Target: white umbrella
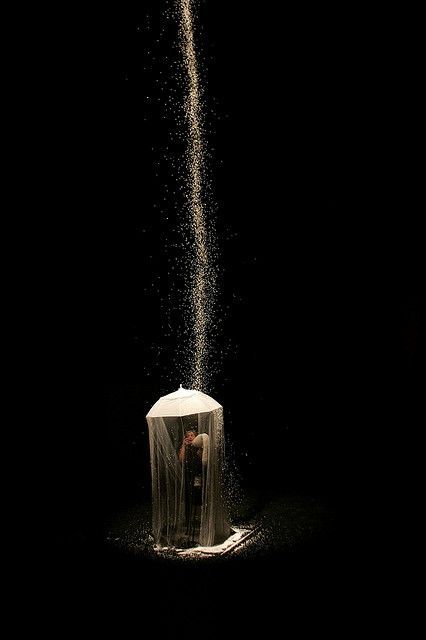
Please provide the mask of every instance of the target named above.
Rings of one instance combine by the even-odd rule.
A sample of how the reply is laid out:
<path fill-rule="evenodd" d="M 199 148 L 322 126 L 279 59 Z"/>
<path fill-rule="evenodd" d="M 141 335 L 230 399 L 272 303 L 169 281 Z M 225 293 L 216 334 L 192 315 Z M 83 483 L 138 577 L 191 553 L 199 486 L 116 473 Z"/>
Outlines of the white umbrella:
<path fill-rule="evenodd" d="M 181 386 L 177 391 L 162 397 L 155 403 L 146 416 L 147 418 L 164 417 L 178 417 L 207 412 L 222 408 L 222 406 L 209 396 L 197 390 L 185 389 Z"/>

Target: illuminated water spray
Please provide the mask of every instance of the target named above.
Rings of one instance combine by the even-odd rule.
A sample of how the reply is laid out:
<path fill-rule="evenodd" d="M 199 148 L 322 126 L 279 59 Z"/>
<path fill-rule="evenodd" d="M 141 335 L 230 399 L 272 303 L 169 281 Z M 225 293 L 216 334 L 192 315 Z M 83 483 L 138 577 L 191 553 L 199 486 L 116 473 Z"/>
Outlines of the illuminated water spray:
<path fill-rule="evenodd" d="M 190 311 L 187 317 L 190 327 L 190 343 L 188 351 L 189 383 L 190 388 L 205 389 L 210 367 L 209 358 L 210 340 L 214 324 L 214 311 L 216 295 L 216 283 L 214 261 L 214 244 L 212 232 L 206 218 L 205 191 L 205 141 L 203 133 L 202 98 L 194 37 L 193 10 L 193 0 L 176 0 L 177 4 L 180 32 L 180 44 L 184 67 L 185 91 L 185 101 L 184 108 L 187 130 L 185 193 L 188 211 L 188 223 L 191 239 L 191 254 L 189 264 L 189 303 Z"/>

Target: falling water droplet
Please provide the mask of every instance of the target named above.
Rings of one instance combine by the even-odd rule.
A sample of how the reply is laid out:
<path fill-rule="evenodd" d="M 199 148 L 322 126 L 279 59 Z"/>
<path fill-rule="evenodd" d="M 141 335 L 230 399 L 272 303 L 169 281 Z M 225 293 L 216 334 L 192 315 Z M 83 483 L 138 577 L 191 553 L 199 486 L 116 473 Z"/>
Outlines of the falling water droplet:
<path fill-rule="evenodd" d="M 189 269 L 189 319 L 191 338 L 187 356 L 189 360 L 189 387 L 201 390 L 205 389 L 209 371 L 209 340 L 215 327 L 214 316 L 216 293 L 216 274 L 214 262 L 214 243 L 211 225 L 207 224 L 205 197 L 205 142 L 202 123 L 202 103 L 193 26 L 192 0 L 178 0 L 178 14 L 180 29 L 180 44 L 184 64 L 186 92 L 184 109 L 189 134 L 186 153 L 187 169 L 184 188 L 189 213 L 188 228 L 191 238 L 191 261 L 188 261 Z"/>

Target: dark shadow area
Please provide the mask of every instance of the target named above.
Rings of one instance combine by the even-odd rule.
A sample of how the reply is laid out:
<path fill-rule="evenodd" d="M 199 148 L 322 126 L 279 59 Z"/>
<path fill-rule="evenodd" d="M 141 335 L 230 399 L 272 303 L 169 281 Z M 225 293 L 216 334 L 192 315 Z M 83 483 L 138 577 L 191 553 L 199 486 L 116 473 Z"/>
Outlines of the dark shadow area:
<path fill-rule="evenodd" d="M 172 563 L 110 543 L 109 537 L 131 536 L 145 536 L 151 484 L 146 413 L 158 397 L 179 388 L 176 371 L 182 320 L 179 304 L 183 276 L 172 269 L 182 250 L 178 229 L 183 205 L 177 179 L 185 141 L 176 124 L 181 96 L 177 73 L 176 26 L 162 1 L 152 1 L 66 16 L 60 57 L 51 53 L 47 84 L 53 95 L 42 140 L 47 158 L 40 168 L 47 193 L 43 207 L 53 214 L 38 249 L 41 264 L 31 326 L 44 368 L 33 377 L 40 388 L 43 453 L 37 458 L 45 486 L 39 493 L 43 516 L 40 527 L 48 552 L 36 554 L 49 578 L 51 601 L 68 619 L 72 611 L 87 609 L 94 621 L 101 610 L 103 623 L 122 624 L 148 616 L 172 634 L 217 637 L 216 627 L 205 614 L 204 601 L 214 602 L 214 620 L 228 620 L 226 631 L 234 638 L 259 623 L 266 632 L 286 616 L 298 618 L 301 630 L 310 623 L 320 626 L 353 608 L 352 588 L 366 567 L 365 546 L 375 557 L 389 538 L 375 539 L 374 526 L 383 510 L 388 531 L 396 527 L 388 502 L 404 473 L 391 475 L 407 463 L 403 435 L 418 441 L 421 422 L 421 375 L 424 365 L 424 254 L 418 219 L 425 206 L 416 151 L 424 130 L 417 109 L 415 60 L 421 59 L 412 17 L 398 16 L 401 49 L 383 23 L 394 19 L 345 8 L 287 9 L 272 4 L 256 10 L 241 2 L 202 2 L 199 32 L 212 191 L 220 254 L 219 336 L 214 351 L 219 365 L 208 392 L 224 406 L 228 457 L 235 489 L 232 518 L 237 522 L 262 520 L 271 537 L 249 556 L 229 558 L 228 562 Z M 389 113 L 396 95 L 404 95 L 405 110 Z M 373 581 L 364 580 L 365 593 L 374 590 Z"/>

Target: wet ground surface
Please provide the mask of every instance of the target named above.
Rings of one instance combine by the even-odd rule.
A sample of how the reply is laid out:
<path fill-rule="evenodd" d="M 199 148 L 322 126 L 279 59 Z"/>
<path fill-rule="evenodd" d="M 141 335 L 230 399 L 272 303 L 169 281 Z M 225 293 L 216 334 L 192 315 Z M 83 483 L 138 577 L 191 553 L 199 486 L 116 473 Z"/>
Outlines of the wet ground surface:
<path fill-rule="evenodd" d="M 255 503 L 256 499 L 250 495 L 232 523 L 237 528 L 254 532 L 245 543 L 238 545 L 225 556 L 236 555 L 247 559 L 279 553 L 287 553 L 319 550 L 328 548 L 337 541 L 338 520 L 335 508 L 325 499 L 291 494 L 284 496 L 271 498 L 258 510 L 250 508 L 250 503 Z M 158 558 L 158 552 L 155 551 L 150 529 L 151 511 L 149 504 L 137 504 L 120 510 L 109 519 L 105 527 L 105 542 L 120 552 L 146 558 Z M 172 551 L 161 555 L 170 559 L 183 559 Z M 221 562 L 223 557 L 208 558 L 210 562 Z M 251 517 L 243 517 L 252 510 Z M 199 558 L 189 558 L 195 561 Z"/>
<path fill-rule="evenodd" d="M 351 602 L 347 590 L 353 571 L 352 550 L 346 544 L 340 514 L 326 498 L 289 494 L 274 496 L 250 495 L 235 515 L 234 526 L 256 530 L 250 540 L 228 555 L 198 558 L 159 554 L 155 551 L 150 533 L 150 504 L 133 504 L 119 509 L 108 518 L 96 542 L 85 540 L 58 549 L 55 585 L 67 584 L 67 606 L 79 609 L 82 605 L 92 618 L 98 614 L 105 624 L 105 610 L 112 626 L 118 623 L 121 635 L 123 625 L 136 624 L 146 632 L 154 624 L 156 633 L 174 637 L 249 637 L 255 627 L 267 634 L 283 633 L 291 618 L 297 620 L 299 628 L 316 626 L 320 619 L 332 624 L 337 607 L 341 614 Z"/>

